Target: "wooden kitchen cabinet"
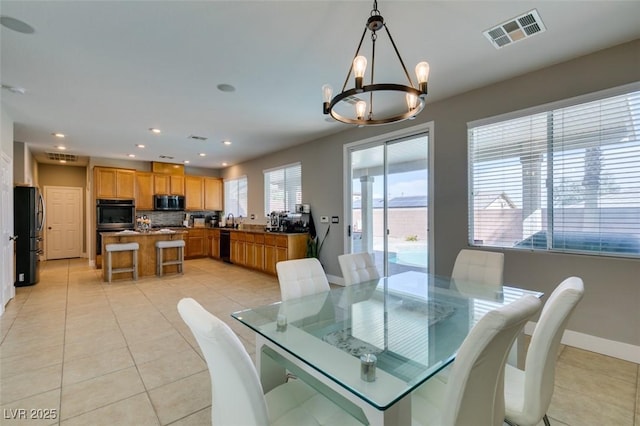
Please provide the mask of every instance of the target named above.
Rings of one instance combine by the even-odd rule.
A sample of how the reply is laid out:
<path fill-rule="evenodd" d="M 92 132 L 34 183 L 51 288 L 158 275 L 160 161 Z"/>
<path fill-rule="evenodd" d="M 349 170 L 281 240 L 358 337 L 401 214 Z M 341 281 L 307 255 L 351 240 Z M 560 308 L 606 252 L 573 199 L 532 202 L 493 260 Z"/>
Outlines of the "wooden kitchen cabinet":
<path fill-rule="evenodd" d="M 306 249 L 308 234 L 264 234 L 264 271 L 271 274 L 277 274 L 276 268 L 276 264 L 281 261 L 304 258 L 306 254 Z"/>
<path fill-rule="evenodd" d="M 153 210 L 154 207 L 153 202 L 154 189 L 153 180 L 154 177 L 152 173 L 144 172 L 136 172 L 135 177 L 135 202 L 137 210 Z"/>
<path fill-rule="evenodd" d="M 264 270 L 264 234 L 258 233 L 246 233 L 246 266 L 255 269 L 260 270 Z"/>
<path fill-rule="evenodd" d="M 209 249 L 208 252 L 208 256 L 215 259 L 220 259 L 220 229 L 210 229 L 207 231 L 208 239 L 208 245 Z"/>
<path fill-rule="evenodd" d="M 246 251 L 245 253 L 246 245 L 246 234 L 243 232 L 231 232 L 230 238 L 231 248 L 231 262 L 235 264 L 242 265 L 246 265 Z"/>
<path fill-rule="evenodd" d="M 184 176 L 163 174 L 157 174 L 157 173 L 153 175 L 154 194 L 173 195 L 185 195 L 185 187 L 184 189 L 185 181 Z"/>
<path fill-rule="evenodd" d="M 136 174 L 135 170 L 99 167 L 94 167 L 94 184 L 95 198 L 98 199 L 104 198 L 109 199 L 135 199 L 135 178 Z"/>
<path fill-rule="evenodd" d="M 223 211 L 223 183 L 222 179 L 218 178 L 212 178 L 206 177 L 203 179 L 204 197 L 204 210 L 212 210 Z"/>
<path fill-rule="evenodd" d="M 184 178 L 185 186 L 185 210 L 203 210 L 204 206 L 204 181 L 202 177 L 194 176 L 185 176 Z"/>
<path fill-rule="evenodd" d="M 185 237 L 185 258 L 192 259 L 194 258 L 205 257 L 207 256 L 207 240 L 205 230 L 205 228 L 199 229 L 189 228 Z"/>
<path fill-rule="evenodd" d="M 222 179 L 210 177 L 188 176 L 184 176 L 185 200 L 185 209 L 194 211 L 205 210 L 223 210 L 223 191 L 222 193 L 223 184 Z"/>

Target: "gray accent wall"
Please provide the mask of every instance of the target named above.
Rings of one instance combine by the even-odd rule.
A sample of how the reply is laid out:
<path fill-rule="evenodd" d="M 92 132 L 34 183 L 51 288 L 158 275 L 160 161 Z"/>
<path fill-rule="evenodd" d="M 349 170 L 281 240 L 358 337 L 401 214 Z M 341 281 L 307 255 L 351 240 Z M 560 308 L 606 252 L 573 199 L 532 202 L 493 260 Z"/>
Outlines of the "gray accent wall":
<path fill-rule="evenodd" d="M 467 123 L 476 120 L 640 81 L 640 39 L 562 63 L 437 102 L 428 104 L 417 120 L 382 127 L 360 128 L 344 126 L 345 130 L 333 135 L 223 170 L 222 177 L 228 178 L 246 175 L 248 179 L 248 209 L 257 216 L 251 223 L 264 223 L 264 203 L 263 170 L 297 162 L 302 162 L 303 202 L 311 205 L 319 234 L 323 235 L 327 225 L 319 223 L 319 215 L 340 216 L 340 226 L 332 226 L 320 258 L 327 274 L 341 276 L 337 256 L 343 252 L 343 145 L 430 121 L 434 122 L 434 237 L 435 273 L 446 275 L 450 273 L 458 251 L 467 246 L 468 219 L 467 178 Z M 575 274 L 585 281 L 586 295 L 571 319 L 568 328 L 577 332 L 640 347 L 640 259 L 632 259 L 509 250 L 505 250 L 505 282 L 549 294 L 565 278 Z M 438 82 L 434 80 L 429 85 L 436 91 Z"/>

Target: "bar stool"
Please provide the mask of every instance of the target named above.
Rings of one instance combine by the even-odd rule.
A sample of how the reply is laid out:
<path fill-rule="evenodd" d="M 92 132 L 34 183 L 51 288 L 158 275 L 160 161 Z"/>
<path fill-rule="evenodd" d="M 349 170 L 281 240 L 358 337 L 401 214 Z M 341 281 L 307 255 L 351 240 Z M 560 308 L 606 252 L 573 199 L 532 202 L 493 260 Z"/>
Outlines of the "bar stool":
<path fill-rule="evenodd" d="M 168 240 L 166 241 L 156 241 L 156 251 L 157 263 L 156 272 L 158 276 L 163 276 L 163 267 L 169 265 L 178 265 L 178 273 L 183 274 L 184 254 L 185 240 Z M 163 248 L 178 248 L 178 260 L 163 261 Z"/>
<path fill-rule="evenodd" d="M 112 274 L 114 273 L 133 272 L 133 280 L 137 280 L 138 276 L 138 254 L 139 244 L 135 242 L 130 243 L 116 243 L 108 244 L 104 247 L 107 253 L 107 266 L 106 264 L 108 282 L 111 283 L 112 279 Z M 127 268 L 112 269 L 112 252 L 120 252 L 123 251 L 132 251 L 132 266 Z"/>

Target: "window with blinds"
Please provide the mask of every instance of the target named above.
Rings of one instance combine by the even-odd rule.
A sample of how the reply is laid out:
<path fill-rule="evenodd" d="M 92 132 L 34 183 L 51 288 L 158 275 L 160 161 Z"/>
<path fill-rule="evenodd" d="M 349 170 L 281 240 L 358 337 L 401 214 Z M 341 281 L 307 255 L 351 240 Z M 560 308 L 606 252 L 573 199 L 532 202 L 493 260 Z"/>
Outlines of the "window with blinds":
<path fill-rule="evenodd" d="M 225 215 L 232 214 L 236 218 L 243 217 L 247 218 L 247 179 L 246 175 L 241 177 L 232 179 L 225 179 L 224 184 L 224 199 Z"/>
<path fill-rule="evenodd" d="M 302 200 L 301 169 L 301 163 L 295 164 L 286 166 L 279 168 L 264 171 L 265 195 L 265 216 L 269 216 L 272 211 L 286 211 L 295 212 L 295 204 L 301 204 Z"/>
<path fill-rule="evenodd" d="M 640 86 L 636 84 L 614 96 L 542 109 L 508 119 L 469 125 L 468 135 L 469 171 L 469 238 L 472 245 L 624 256 L 640 256 Z"/>

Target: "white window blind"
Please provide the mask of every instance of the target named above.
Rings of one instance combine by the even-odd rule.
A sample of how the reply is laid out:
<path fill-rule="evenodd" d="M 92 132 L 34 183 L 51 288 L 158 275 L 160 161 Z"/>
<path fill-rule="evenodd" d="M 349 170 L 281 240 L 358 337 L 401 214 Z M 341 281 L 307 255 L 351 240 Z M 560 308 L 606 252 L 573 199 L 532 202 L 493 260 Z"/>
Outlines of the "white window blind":
<path fill-rule="evenodd" d="M 267 216 L 273 211 L 295 211 L 295 204 L 300 204 L 302 199 L 301 170 L 301 163 L 296 163 L 285 167 L 264 171 L 265 193 L 265 216 Z"/>
<path fill-rule="evenodd" d="M 583 103 L 545 110 L 528 115 L 481 125 L 470 125 L 468 134 L 469 162 L 469 238 L 472 245 L 632 256 L 640 256 L 640 91 L 635 89 L 626 93 Z"/>
<path fill-rule="evenodd" d="M 236 218 L 243 217 L 247 218 L 247 179 L 246 175 L 241 177 L 232 179 L 226 179 L 224 182 L 224 199 L 225 215 L 232 214 Z"/>

